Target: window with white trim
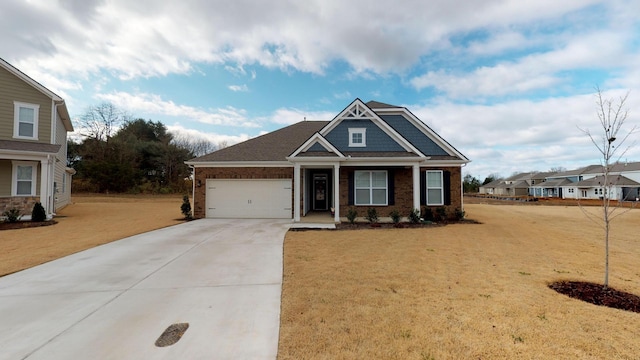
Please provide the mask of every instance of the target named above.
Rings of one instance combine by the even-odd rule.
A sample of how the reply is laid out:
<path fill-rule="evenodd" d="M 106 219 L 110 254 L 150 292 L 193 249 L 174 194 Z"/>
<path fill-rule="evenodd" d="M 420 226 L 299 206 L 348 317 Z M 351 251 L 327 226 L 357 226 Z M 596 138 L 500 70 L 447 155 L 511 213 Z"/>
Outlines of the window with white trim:
<path fill-rule="evenodd" d="M 13 162 L 12 196 L 36 196 L 36 187 L 37 163 L 31 162 L 17 162 Z"/>
<path fill-rule="evenodd" d="M 433 171 L 426 171 L 426 201 L 427 205 L 444 205 L 444 192 L 443 171 L 439 170 Z"/>
<path fill-rule="evenodd" d="M 354 171 L 355 205 L 387 205 L 388 201 L 388 190 L 387 171 Z"/>
<path fill-rule="evenodd" d="M 348 129 L 349 135 L 349 147 L 366 147 L 366 128 L 350 128 Z"/>
<path fill-rule="evenodd" d="M 38 127 L 39 105 L 19 102 L 14 102 L 14 138 L 36 140 L 38 140 Z"/>

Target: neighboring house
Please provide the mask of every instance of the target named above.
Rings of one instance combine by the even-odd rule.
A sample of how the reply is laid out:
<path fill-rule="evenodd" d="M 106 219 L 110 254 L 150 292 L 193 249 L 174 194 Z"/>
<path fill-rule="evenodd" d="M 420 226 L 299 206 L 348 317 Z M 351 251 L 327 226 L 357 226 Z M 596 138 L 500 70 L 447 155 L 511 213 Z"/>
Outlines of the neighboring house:
<path fill-rule="evenodd" d="M 303 121 L 281 129 L 191 160 L 186 163 L 194 168 L 194 217 L 199 218 L 287 218 L 299 222 L 310 211 L 334 211 L 334 221 L 339 222 L 346 217 L 348 209 L 355 206 L 360 216 L 364 216 L 368 208 L 375 208 L 381 217 L 386 217 L 395 208 L 405 216 L 413 209 L 445 207 L 449 214 L 463 207 L 461 167 L 469 161 L 466 157 L 405 108 L 372 101 L 365 104 L 357 98 L 331 121 Z"/>
<path fill-rule="evenodd" d="M 480 186 L 479 189 L 479 193 L 482 194 L 492 195 L 496 194 L 497 196 L 497 190 L 503 182 L 503 180 L 501 179 L 497 179 L 485 184 Z"/>
<path fill-rule="evenodd" d="M 602 199 L 606 190 L 604 178 L 603 174 L 577 182 L 565 186 L 566 198 L 591 199 Z M 608 183 L 610 183 L 609 198 L 613 200 L 636 201 L 640 187 L 640 183 L 621 175 L 609 175 Z"/>
<path fill-rule="evenodd" d="M 0 214 L 6 210 L 13 208 L 19 209 L 29 217 L 36 202 L 41 202 L 48 217 L 70 202 L 72 169 L 67 168 L 67 133 L 74 130 L 64 100 L 2 59 L 0 59 Z"/>

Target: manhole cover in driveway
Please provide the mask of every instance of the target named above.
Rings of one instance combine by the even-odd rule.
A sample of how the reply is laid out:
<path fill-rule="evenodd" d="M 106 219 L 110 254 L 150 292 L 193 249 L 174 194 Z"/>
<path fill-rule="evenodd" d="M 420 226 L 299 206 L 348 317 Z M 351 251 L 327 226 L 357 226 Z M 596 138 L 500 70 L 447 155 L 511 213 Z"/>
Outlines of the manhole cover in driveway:
<path fill-rule="evenodd" d="M 163 347 L 170 346 L 178 342 L 184 334 L 189 327 L 189 323 L 177 323 L 169 326 L 160 336 L 156 341 L 155 344 L 158 347 Z"/>

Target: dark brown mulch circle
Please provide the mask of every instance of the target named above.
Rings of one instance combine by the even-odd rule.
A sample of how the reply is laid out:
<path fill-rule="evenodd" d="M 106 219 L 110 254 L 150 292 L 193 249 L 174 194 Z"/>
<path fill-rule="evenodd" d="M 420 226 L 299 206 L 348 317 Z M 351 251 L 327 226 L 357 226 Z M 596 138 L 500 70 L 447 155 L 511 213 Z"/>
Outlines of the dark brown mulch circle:
<path fill-rule="evenodd" d="M 0 231 L 5 230 L 21 229 L 37 227 L 46 226 L 57 224 L 57 221 L 53 220 L 40 222 L 28 221 L 20 221 L 11 223 L 9 222 L 0 222 Z"/>
<path fill-rule="evenodd" d="M 189 327 L 189 323 L 177 323 L 169 326 L 160 336 L 155 342 L 155 346 L 160 347 L 164 347 L 172 345 L 178 342 L 184 334 Z"/>
<path fill-rule="evenodd" d="M 552 289 L 560 293 L 568 296 L 577 299 L 596 305 L 609 307 L 632 312 L 640 313 L 640 296 L 614 289 L 610 287 L 604 288 L 603 284 L 575 281 L 560 281 L 547 285 Z"/>

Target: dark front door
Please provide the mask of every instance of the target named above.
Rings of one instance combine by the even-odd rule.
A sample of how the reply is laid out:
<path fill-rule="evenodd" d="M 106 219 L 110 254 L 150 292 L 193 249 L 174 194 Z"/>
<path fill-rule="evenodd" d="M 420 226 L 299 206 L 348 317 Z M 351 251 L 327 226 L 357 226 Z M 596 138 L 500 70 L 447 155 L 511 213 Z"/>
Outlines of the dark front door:
<path fill-rule="evenodd" d="M 323 211 L 328 209 L 328 203 L 327 180 L 327 174 L 314 174 L 313 179 L 313 210 L 321 210 Z"/>

